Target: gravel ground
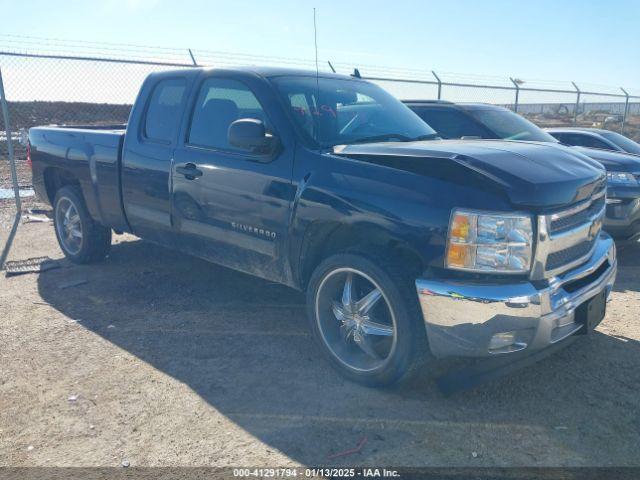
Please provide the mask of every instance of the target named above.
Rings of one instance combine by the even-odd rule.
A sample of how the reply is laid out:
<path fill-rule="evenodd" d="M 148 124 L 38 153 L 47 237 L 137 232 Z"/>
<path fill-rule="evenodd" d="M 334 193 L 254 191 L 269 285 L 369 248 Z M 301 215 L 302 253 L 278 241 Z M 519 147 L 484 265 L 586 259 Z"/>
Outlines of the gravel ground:
<path fill-rule="evenodd" d="M 432 381 L 422 378 L 400 389 L 372 390 L 342 380 L 321 358 L 307 331 L 301 293 L 169 251 L 126 235 L 116 237 L 110 257 L 100 265 L 64 267 L 42 273 L 0 279 L 0 466 L 120 466 L 124 460 L 132 466 L 274 466 L 296 465 L 493 466 L 578 466 L 639 465 L 640 425 L 640 326 L 637 313 L 640 308 L 640 245 L 626 245 L 620 251 L 620 273 L 606 319 L 592 336 L 582 338 L 555 355 L 525 369 L 450 398 L 442 397 Z M 22 223 L 10 258 L 19 259 L 45 255 L 62 258 L 50 223 Z M 336 459 L 329 456 L 357 446 L 365 438 L 360 452 Z M 12 217 L 6 203 L 0 218 L 5 233 Z"/>
<path fill-rule="evenodd" d="M 20 187 L 30 187 L 32 182 L 31 170 L 25 160 L 16 160 L 16 170 L 18 181 Z M 5 158 L 0 152 L 0 188 L 12 188 L 12 180 L 10 166 L 7 158 Z"/>

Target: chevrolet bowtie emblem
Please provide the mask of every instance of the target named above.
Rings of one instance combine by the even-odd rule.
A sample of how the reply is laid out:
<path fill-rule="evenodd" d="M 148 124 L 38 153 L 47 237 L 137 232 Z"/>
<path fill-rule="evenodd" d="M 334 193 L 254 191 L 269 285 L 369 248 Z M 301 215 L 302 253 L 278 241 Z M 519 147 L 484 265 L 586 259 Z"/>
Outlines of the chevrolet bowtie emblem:
<path fill-rule="evenodd" d="M 601 229 L 602 225 L 602 219 L 598 218 L 592 224 L 589 229 L 588 236 L 588 240 L 591 241 L 598 235 Z"/>

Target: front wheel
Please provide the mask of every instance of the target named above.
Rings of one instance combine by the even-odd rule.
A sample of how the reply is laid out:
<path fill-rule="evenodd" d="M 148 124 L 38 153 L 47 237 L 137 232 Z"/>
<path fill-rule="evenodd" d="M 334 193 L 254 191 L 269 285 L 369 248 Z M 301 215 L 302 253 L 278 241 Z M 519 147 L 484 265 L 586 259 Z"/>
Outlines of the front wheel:
<path fill-rule="evenodd" d="M 81 191 L 75 186 L 66 186 L 59 189 L 54 199 L 54 224 L 57 240 L 65 256 L 73 262 L 82 264 L 95 262 L 101 260 L 108 254 L 111 244 L 111 230 L 95 222 L 91 217 L 84 202 Z"/>
<path fill-rule="evenodd" d="M 395 383 L 414 371 L 426 357 L 426 334 L 424 325 L 419 316 L 415 289 L 410 279 L 404 280 L 401 271 L 395 274 L 394 269 L 378 266 L 366 257 L 352 254 L 338 254 L 329 258 L 316 268 L 310 281 L 307 294 L 308 313 L 314 335 L 320 347 L 335 368 L 349 379 L 371 386 L 380 386 Z"/>

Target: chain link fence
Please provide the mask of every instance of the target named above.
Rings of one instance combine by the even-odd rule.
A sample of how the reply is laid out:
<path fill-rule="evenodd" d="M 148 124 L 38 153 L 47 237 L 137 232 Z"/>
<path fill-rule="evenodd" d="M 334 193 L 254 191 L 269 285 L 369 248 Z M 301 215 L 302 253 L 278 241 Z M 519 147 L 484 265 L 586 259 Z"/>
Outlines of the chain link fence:
<path fill-rule="evenodd" d="M 312 60 L 281 57 L 263 57 L 216 51 L 175 49 L 87 42 L 80 45 L 58 40 L 0 36 L 0 66 L 7 95 L 13 142 L 20 186 L 25 191 L 30 188 L 31 176 L 26 160 L 25 134 L 30 127 L 43 124 L 92 125 L 126 123 L 140 85 L 149 73 L 167 69 L 191 68 L 195 65 L 222 67 L 252 64 L 283 66 L 313 69 L 316 64 Z M 417 69 L 396 68 L 368 65 L 356 65 L 363 77 L 376 83 L 402 99 L 439 99 L 457 102 L 483 102 L 505 106 L 523 115 L 542 127 L 573 125 L 604 128 L 621 132 L 640 142 L 640 96 L 626 90 L 568 84 L 471 75 L 462 76 Z M 4 121 L 0 117 L 0 198 L 12 198 L 10 170 L 6 161 L 8 150 Z M 322 71 L 336 70 L 340 73 L 352 74 L 354 65 L 324 62 L 319 65 Z"/>

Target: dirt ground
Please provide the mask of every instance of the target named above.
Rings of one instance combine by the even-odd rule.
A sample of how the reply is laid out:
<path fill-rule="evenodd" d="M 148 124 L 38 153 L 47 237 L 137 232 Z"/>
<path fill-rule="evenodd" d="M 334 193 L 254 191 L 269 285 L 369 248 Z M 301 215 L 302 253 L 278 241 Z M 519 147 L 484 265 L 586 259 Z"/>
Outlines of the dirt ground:
<path fill-rule="evenodd" d="M 605 466 L 639 465 L 640 425 L 640 321 L 640 244 L 627 245 L 620 249 L 620 271 L 607 316 L 594 335 L 580 339 L 557 354 L 523 370 L 446 399 L 429 379 L 422 379 L 400 389 L 372 390 L 344 381 L 324 361 L 309 337 L 301 293 L 154 246 L 127 235 L 115 237 L 112 253 L 103 264 L 75 267 L 64 262 L 61 269 L 0 279 L 0 466 L 162 466 L 283 466 L 292 465 L 463 466 Z M 23 223 L 10 258 L 19 259 L 45 255 L 62 259 L 51 223 Z M 10 209 L 0 209 L 3 242 L 11 219 Z M 328 457 L 362 444 L 360 452 L 342 457 Z"/>

